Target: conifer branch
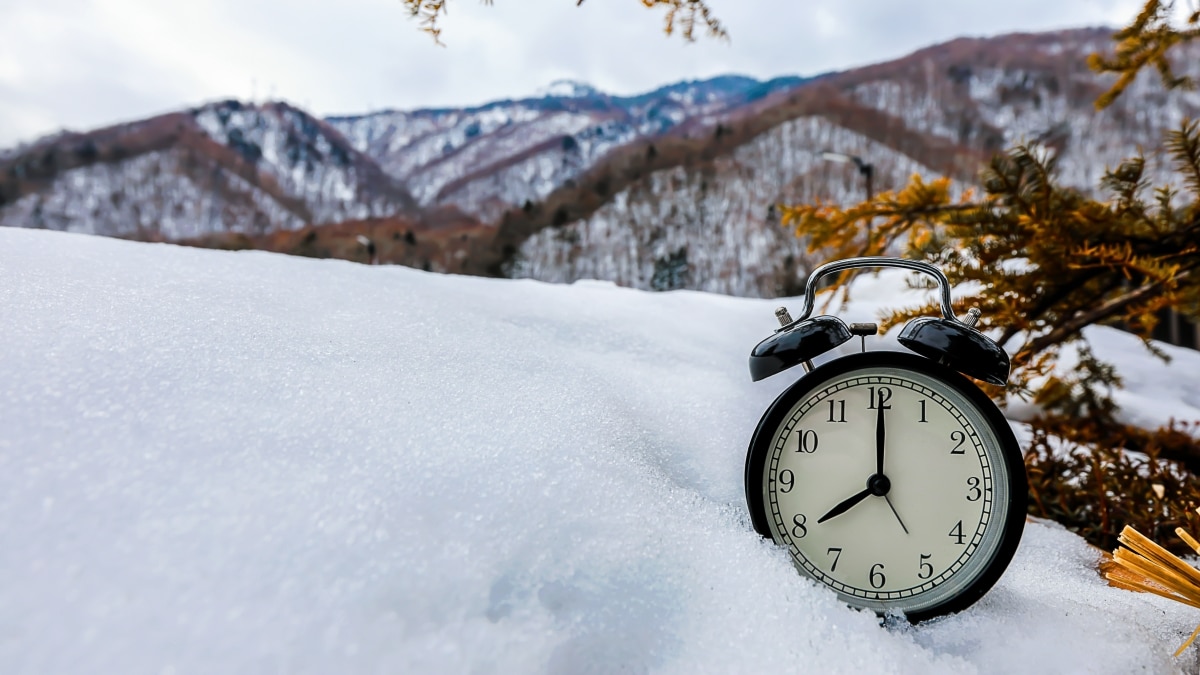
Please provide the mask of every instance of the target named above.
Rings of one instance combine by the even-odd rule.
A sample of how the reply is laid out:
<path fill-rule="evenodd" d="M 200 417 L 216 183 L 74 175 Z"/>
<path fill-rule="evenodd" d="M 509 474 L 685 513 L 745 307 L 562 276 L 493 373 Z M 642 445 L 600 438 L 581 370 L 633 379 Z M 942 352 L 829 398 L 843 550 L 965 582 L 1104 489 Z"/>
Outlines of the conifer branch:
<path fill-rule="evenodd" d="M 1185 119 L 1179 130 L 1167 133 L 1166 146 L 1176 163 L 1178 170 L 1184 174 L 1185 182 L 1197 201 L 1200 201 L 1200 121 Z"/>
<path fill-rule="evenodd" d="M 664 32 L 669 36 L 678 32 L 686 42 L 695 42 L 698 27 L 704 28 L 710 37 L 725 40 L 729 39 L 726 29 L 713 13 L 706 0 L 639 0 L 645 8 L 665 7 Z M 447 0 L 402 0 L 411 17 L 420 19 L 422 32 L 428 33 L 437 45 L 444 46 L 440 39 L 441 30 L 438 24 L 440 17 L 447 13 Z M 480 0 L 487 5 L 491 5 L 493 0 Z M 576 0 L 576 6 L 582 5 L 585 0 Z"/>
<path fill-rule="evenodd" d="M 1026 317 L 1040 317 L 1047 311 L 1097 278 L 1102 272 L 1098 269 L 1093 269 L 1077 275 L 1065 283 L 1056 285 L 1051 293 L 1043 295 L 1034 306 L 1025 312 Z M 1021 331 L 1014 327 L 1009 327 L 1003 331 L 998 341 L 1001 346 Z M 1118 282 L 1114 280 L 1113 284 L 1114 288 Z"/>
<path fill-rule="evenodd" d="M 1089 66 L 1098 73 L 1112 73 L 1118 76 L 1116 82 L 1094 102 L 1097 109 L 1104 109 L 1125 91 L 1143 69 L 1152 66 L 1157 70 L 1164 86 L 1168 89 L 1193 89 L 1195 82 L 1188 76 L 1176 76 L 1166 54 L 1177 46 L 1200 37 L 1200 11 L 1190 15 L 1183 27 L 1174 25 L 1171 19 L 1174 8 L 1174 0 L 1147 0 L 1142 10 L 1130 24 L 1112 37 L 1117 42 L 1111 59 L 1094 53 L 1088 59 Z"/>
<path fill-rule="evenodd" d="M 1166 282 L 1160 280 L 1152 282 L 1109 300 L 1090 311 L 1078 313 L 1065 322 L 1057 326 L 1049 332 L 1031 341 L 1023 351 L 1036 353 L 1052 345 L 1061 343 L 1067 338 L 1079 332 L 1085 327 L 1117 315 L 1131 305 L 1150 297 L 1155 293 L 1161 291 Z M 1182 273 L 1175 278 L 1176 282 L 1188 280 L 1191 270 Z"/>

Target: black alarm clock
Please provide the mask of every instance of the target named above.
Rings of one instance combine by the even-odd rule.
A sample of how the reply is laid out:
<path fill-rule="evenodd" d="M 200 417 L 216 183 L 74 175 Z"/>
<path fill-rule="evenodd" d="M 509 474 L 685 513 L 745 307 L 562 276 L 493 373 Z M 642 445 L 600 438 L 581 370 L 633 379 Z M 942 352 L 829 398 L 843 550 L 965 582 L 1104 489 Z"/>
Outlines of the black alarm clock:
<path fill-rule="evenodd" d="M 784 307 L 776 312 L 782 327 L 752 349 L 749 372 L 755 382 L 800 364 L 806 372 L 771 404 L 761 419 L 750 442 L 744 471 L 747 501 L 754 529 L 788 549 L 799 572 L 826 586 L 849 605 L 883 614 L 899 614 L 914 622 L 967 608 L 995 584 L 1010 562 L 1023 532 L 1028 488 L 1022 455 L 1011 427 L 993 401 L 966 376 L 1001 386 L 1008 380 L 1009 357 L 998 345 L 973 327 L 980 314 L 973 308 L 964 320 L 956 317 L 951 306 L 949 282 L 937 267 L 920 261 L 883 257 L 863 257 L 829 263 L 813 271 L 806 284 L 803 315 L 793 320 Z M 898 342 L 912 352 L 865 351 L 866 336 L 877 333 L 876 324 L 850 324 L 834 316 L 811 316 L 817 285 L 822 278 L 851 268 L 892 267 L 927 273 L 939 283 L 942 316 L 915 318 L 900 331 Z M 864 351 L 834 358 L 814 369 L 811 360 L 857 336 L 862 336 Z"/>

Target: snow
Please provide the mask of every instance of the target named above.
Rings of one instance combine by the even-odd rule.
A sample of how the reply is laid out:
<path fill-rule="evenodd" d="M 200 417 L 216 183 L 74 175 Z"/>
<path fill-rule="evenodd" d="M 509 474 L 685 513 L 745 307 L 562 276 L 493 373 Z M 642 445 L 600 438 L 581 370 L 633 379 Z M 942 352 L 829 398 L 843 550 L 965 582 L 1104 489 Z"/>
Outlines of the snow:
<path fill-rule="evenodd" d="M 540 90 L 531 98 L 492 102 L 475 108 L 445 110 L 383 111 L 360 116 L 331 117 L 326 120 L 349 140 L 354 148 L 374 158 L 385 172 L 402 182 L 421 205 L 450 204 L 489 223 L 497 223 L 509 207 L 540 200 L 569 181 L 580 176 L 612 150 L 639 138 L 657 136 L 687 119 L 705 119 L 712 126 L 726 119 L 723 115 L 744 102 L 748 93 L 763 83 L 747 78 L 716 78 L 712 80 L 678 83 L 636 96 L 610 96 L 582 82 L 561 79 Z"/>
<path fill-rule="evenodd" d="M 233 173 L 222 174 L 221 179 L 230 194 L 245 197 L 224 200 L 217 193 L 200 187 L 188 174 L 189 157 L 185 151 L 177 149 L 148 153 L 113 164 L 95 164 L 67 170 L 57 177 L 51 190 L 27 194 L 8 205 L 0 214 L 0 226 L 44 228 L 121 237 L 156 236 L 171 239 L 182 239 L 225 231 L 255 233 L 254 224 L 266 219 L 284 229 L 299 229 L 305 223 L 257 185 Z"/>
<path fill-rule="evenodd" d="M 1057 174 L 1063 183 L 1091 194 L 1103 193 L 1097 188 L 1107 168 L 1114 168 L 1129 157 L 1145 155 L 1147 184 L 1183 187 L 1162 142 L 1167 133 L 1178 129 L 1184 118 L 1196 119 L 1200 97 L 1194 92 L 1164 91 L 1158 72 L 1148 71 L 1135 78 L 1124 95 L 1105 111 L 1095 111 L 1090 104 L 1096 95 L 1109 85 L 1085 68 L 1086 56 L 1110 49 L 1108 36 L 1072 37 L 1059 34 L 1057 41 L 1040 43 L 1035 49 L 1065 64 L 1066 70 L 1013 64 L 993 65 L 959 63 L 949 81 L 934 72 L 931 60 L 923 63 L 924 73 L 910 72 L 907 78 L 869 80 L 852 88 L 852 96 L 860 103 L 900 118 L 908 128 L 974 147 L 1009 147 L 1021 143 L 1039 143 L 1055 147 Z M 1200 75 L 1200 45 L 1181 46 L 1174 60 L 1178 75 Z M 1081 95 L 1087 107 L 1080 108 L 1081 90 L 1094 93 Z M 1062 54 L 1075 54 L 1064 62 Z"/>
<path fill-rule="evenodd" d="M 679 166 L 652 172 L 616 195 L 585 218 L 560 227 L 543 229 L 524 240 L 507 275 L 560 283 L 588 277 L 610 279 L 627 286 L 650 290 L 663 260 L 681 252 L 686 259 L 686 285 L 691 289 L 750 297 L 776 296 L 785 282 L 812 270 L 804 241 L 794 236 L 768 209 L 768 205 L 806 203 L 822 200 L 852 204 L 863 197 L 863 184 L 857 172 L 824 161 L 811 148 L 835 147 L 873 158 L 877 186 L 884 190 L 902 187 L 913 174 L 936 175 L 931 169 L 890 148 L 820 117 L 801 117 L 780 124 L 739 147 L 732 155 L 693 167 Z M 951 190 L 960 191 L 966 187 L 955 183 Z"/>
<path fill-rule="evenodd" d="M 1097 552 L 1057 525 L 1031 521 L 1009 572 L 985 598 L 963 613 L 915 626 L 880 627 L 874 616 L 849 609 L 795 573 L 783 551 L 752 533 L 741 482 L 745 448 L 760 413 L 794 375 L 751 384 L 745 365 L 750 348 L 773 329 L 776 302 L 683 291 L 653 294 L 593 281 L 565 285 L 460 277 L 254 252 L 221 252 L 44 231 L 0 228 L 0 621 L 0 673 L 728 672 L 1113 673 L 1196 670 L 1195 648 L 1177 661 L 1170 655 L 1200 620 L 1193 609 L 1107 587 L 1094 570 Z M 1180 350 L 1170 365 L 1137 357 L 1137 340 L 1108 331 L 1102 341 L 1138 374 L 1127 379 L 1127 393 L 1152 399 L 1181 374 L 1198 372 L 1200 356 Z M 900 285 L 885 277 L 865 277 L 850 314 L 869 313 Z M 1200 419 L 1200 402 L 1193 390 L 1181 398 L 1182 411 Z"/>
<path fill-rule="evenodd" d="M 278 184 L 286 195 L 301 197 L 307 207 L 306 222 L 321 223 L 390 215 L 402 207 L 398 200 L 384 195 L 371 195 L 364 185 L 364 178 L 347 155 L 338 153 L 324 131 L 313 118 L 283 104 L 269 104 L 262 106 L 243 106 L 237 103 L 222 102 L 207 105 L 193 112 L 197 124 L 217 143 L 234 148 L 250 147 L 261 154 L 252 162 L 257 169 Z M 271 223 L 283 229 L 298 229 L 299 225 L 290 225 L 286 220 L 296 220 L 295 215 L 284 211 L 283 215 L 272 214 Z M 257 196 L 264 191 L 251 186 Z M 274 204 L 276 211 L 282 210 L 279 204 Z"/>
<path fill-rule="evenodd" d="M 601 95 L 600 92 L 586 83 L 567 79 L 559 79 L 537 90 L 533 96 L 537 98 L 580 98 Z"/>

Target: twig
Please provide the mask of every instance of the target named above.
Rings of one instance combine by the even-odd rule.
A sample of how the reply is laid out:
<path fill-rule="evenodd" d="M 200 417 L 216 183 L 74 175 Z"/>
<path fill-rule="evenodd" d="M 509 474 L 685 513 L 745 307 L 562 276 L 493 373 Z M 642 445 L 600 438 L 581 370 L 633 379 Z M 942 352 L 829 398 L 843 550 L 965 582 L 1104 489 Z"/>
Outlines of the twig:
<path fill-rule="evenodd" d="M 1119 536 L 1120 547 L 1113 552 L 1111 559 L 1102 564 L 1101 570 L 1111 586 L 1137 592 L 1151 593 L 1193 607 L 1200 608 L 1200 571 L 1185 562 L 1133 528 L 1126 525 Z M 1175 533 L 1188 545 L 1200 555 L 1200 543 L 1182 528 L 1176 528 Z M 1200 624 L 1175 654 L 1177 658 L 1200 636 Z"/>

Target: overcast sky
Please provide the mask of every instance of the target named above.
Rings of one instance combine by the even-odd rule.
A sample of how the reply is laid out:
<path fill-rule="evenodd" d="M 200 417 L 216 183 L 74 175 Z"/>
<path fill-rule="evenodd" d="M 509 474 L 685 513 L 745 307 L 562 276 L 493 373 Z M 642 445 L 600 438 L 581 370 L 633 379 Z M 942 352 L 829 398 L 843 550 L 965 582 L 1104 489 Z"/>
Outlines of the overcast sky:
<path fill-rule="evenodd" d="M 957 37 L 1127 23 L 1142 3 L 1137 0 L 709 0 L 732 37 L 728 43 L 704 39 L 692 45 L 662 35 L 662 11 L 643 9 L 637 0 L 589 0 L 577 8 L 575 0 L 497 0 L 490 8 L 475 0 L 453 0 L 442 23 L 444 47 L 439 47 L 410 20 L 399 0 L 0 0 L 0 148 L 63 129 L 84 130 L 225 98 L 284 99 L 317 114 L 356 113 L 379 109 L 467 105 L 528 95 L 557 79 L 581 80 L 610 93 L 633 94 L 671 82 L 734 73 L 763 78 L 790 74 L 809 75 L 891 59 L 928 45 Z"/>

